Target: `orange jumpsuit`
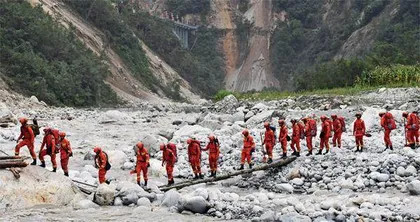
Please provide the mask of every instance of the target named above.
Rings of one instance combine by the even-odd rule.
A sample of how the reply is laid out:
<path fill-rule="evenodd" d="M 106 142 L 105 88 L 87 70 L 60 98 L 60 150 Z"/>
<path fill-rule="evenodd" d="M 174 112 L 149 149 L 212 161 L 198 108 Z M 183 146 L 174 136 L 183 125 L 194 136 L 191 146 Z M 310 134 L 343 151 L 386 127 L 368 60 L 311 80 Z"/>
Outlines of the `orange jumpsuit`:
<path fill-rule="evenodd" d="M 309 153 L 310 152 L 311 152 L 313 148 L 313 146 L 312 139 L 315 134 L 316 136 L 316 132 L 313 131 L 313 128 L 316 127 L 316 121 L 312 119 L 310 119 L 306 122 L 305 127 L 305 131 L 306 141 Z"/>
<path fill-rule="evenodd" d="M 98 172 L 99 183 L 101 184 L 105 182 L 106 180 L 106 174 L 107 170 L 106 170 L 107 156 L 105 152 L 101 151 L 100 153 L 95 156 L 96 165 L 97 165 L 99 169 Z"/>
<path fill-rule="evenodd" d="M 248 163 L 248 164 L 252 164 L 251 150 L 255 148 L 255 143 L 253 137 L 250 135 L 248 135 L 248 136 L 244 138 L 243 143 L 243 148 L 241 154 L 241 163 L 242 165 L 245 163 L 245 159 Z"/>
<path fill-rule="evenodd" d="M 333 140 L 333 147 L 336 147 L 337 144 L 340 149 L 341 147 L 341 142 L 342 130 L 342 126 L 340 120 L 337 118 L 336 117 L 334 121 L 333 119 L 333 129 L 334 133 Z"/>
<path fill-rule="evenodd" d="M 175 144 L 173 143 L 169 143 L 165 146 L 170 149 L 174 155 L 174 156 L 177 161 L 177 149 Z"/>
<path fill-rule="evenodd" d="M 44 155 L 49 155 L 51 157 L 51 161 L 53 165 L 53 168 L 57 168 L 56 157 L 56 141 L 53 134 L 48 134 L 44 136 L 42 144 L 40 149 L 39 156 L 39 160 L 40 158 L 41 162 L 45 162 L 44 157 L 46 156 Z M 46 146 L 46 149 L 44 149 L 44 146 Z"/>
<path fill-rule="evenodd" d="M 288 130 L 286 126 L 287 125 L 283 125 L 280 129 L 279 138 L 279 142 L 281 145 L 283 154 L 287 154 L 287 140 Z"/>
<path fill-rule="evenodd" d="M 192 141 L 188 146 L 188 153 L 189 161 L 190 163 L 194 174 L 201 174 L 201 151 L 200 146 L 198 141 Z"/>
<path fill-rule="evenodd" d="M 162 167 L 165 163 L 166 165 L 166 169 L 168 180 L 171 181 L 173 180 L 173 171 L 176 160 L 176 156 L 175 155 L 171 149 L 169 149 L 167 148 L 163 150 Z"/>
<path fill-rule="evenodd" d="M 36 159 L 36 155 L 34 149 L 34 144 L 35 136 L 32 129 L 28 124 L 21 126 L 20 131 L 21 132 L 18 138 L 18 142 L 21 138 L 23 140 L 16 145 L 15 150 L 15 156 L 19 156 L 20 148 L 24 146 L 27 146 L 31 155 L 32 159 Z"/>
<path fill-rule="evenodd" d="M 386 147 L 392 147 L 392 142 L 390 138 L 390 134 L 392 130 L 391 126 L 389 124 L 387 115 L 386 114 L 381 117 L 381 125 L 384 129 L 384 140 Z"/>
<path fill-rule="evenodd" d="M 148 170 L 149 160 L 150 158 L 147 149 L 144 147 L 140 149 L 138 149 L 136 156 L 137 156 L 136 169 L 137 178 L 137 182 L 140 182 L 140 176 L 141 172 L 143 173 L 143 177 L 145 182 L 148 181 Z"/>
<path fill-rule="evenodd" d="M 322 123 L 322 127 L 321 132 L 323 135 L 324 136 L 320 137 L 320 150 L 322 151 L 325 145 L 326 150 L 329 151 L 329 140 L 331 133 L 331 128 L 330 124 L 328 120 L 324 120 Z"/>
<path fill-rule="evenodd" d="M 407 137 L 408 145 L 412 145 L 415 144 L 416 138 L 418 138 L 419 124 L 419 117 L 414 113 L 410 113 L 407 118 L 407 122 L 405 128 L 406 126 L 407 132 Z"/>
<path fill-rule="evenodd" d="M 300 128 L 298 124 L 297 123 L 293 123 L 292 130 L 292 138 L 290 146 L 291 144 L 291 148 L 295 153 L 296 151 L 297 148 L 297 152 L 300 152 Z M 295 146 L 296 144 L 296 148 L 295 150 Z"/>
<path fill-rule="evenodd" d="M 70 147 L 70 142 L 65 138 L 60 141 L 60 152 L 61 166 L 64 172 L 64 173 L 68 173 L 68 164 L 70 155 L 72 152 L 71 145 Z"/>
<path fill-rule="evenodd" d="M 356 119 L 354 123 L 353 130 L 353 135 L 355 136 L 356 144 L 357 147 L 363 147 L 364 143 L 363 142 L 363 137 L 365 134 L 365 132 L 366 130 L 364 121 L 361 119 Z"/>
<path fill-rule="evenodd" d="M 273 157 L 273 148 L 275 144 L 275 138 L 273 130 L 272 131 L 270 127 L 267 127 L 265 133 L 263 144 L 265 145 L 266 152 L 269 158 L 272 159 Z"/>
<path fill-rule="evenodd" d="M 205 151 L 209 150 L 209 163 L 211 172 L 216 172 L 217 170 L 218 161 L 219 155 L 220 154 L 219 147 L 217 143 L 213 141 L 212 141 L 208 143 L 205 149 L 202 150 Z"/>

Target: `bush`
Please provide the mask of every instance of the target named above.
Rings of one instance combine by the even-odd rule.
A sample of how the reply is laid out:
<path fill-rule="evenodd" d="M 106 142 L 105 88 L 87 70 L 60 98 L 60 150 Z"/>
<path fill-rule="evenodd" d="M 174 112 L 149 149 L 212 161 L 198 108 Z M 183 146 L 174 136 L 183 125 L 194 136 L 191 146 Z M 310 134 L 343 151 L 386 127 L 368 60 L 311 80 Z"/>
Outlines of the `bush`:
<path fill-rule="evenodd" d="M 230 91 L 226 90 L 220 90 L 214 95 L 213 99 L 216 101 L 219 101 L 223 99 L 225 97 L 229 95 L 234 94 Z"/>
<path fill-rule="evenodd" d="M 420 83 L 420 65 L 411 65 L 413 66 L 405 65 L 395 65 L 383 67 L 377 67 L 370 71 L 363 72 L 360 78 L 357 79 L 356 84 L 363 86 L 383 86 L 390 85 L 413 86 L 418 86 Z"/>
<path fill-rule="evenodd" d="M 67 30 L 60 24 L 44 13 L 41 7 L 32 8 L 30 4 L 24 1 L 10 1 L 0 0 L 0 72 L 6 76 L 5 80 L 13 89 L 26 95 L 35 95 L 41 100 L 53 105 L 84 106 L 111 105 L 118 102 L 116 95 L 103 81 L 109 73 L 106 66 L 74 36 L 71 30 Z"/>

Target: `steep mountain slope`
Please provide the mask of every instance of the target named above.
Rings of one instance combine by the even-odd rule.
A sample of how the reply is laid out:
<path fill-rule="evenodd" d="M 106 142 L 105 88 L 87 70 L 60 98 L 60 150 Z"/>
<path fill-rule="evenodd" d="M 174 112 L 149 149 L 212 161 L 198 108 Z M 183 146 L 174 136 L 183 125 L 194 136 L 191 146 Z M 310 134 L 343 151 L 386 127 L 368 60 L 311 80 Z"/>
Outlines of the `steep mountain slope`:
<path fill-rule="evenodd" d="M 41 4 L 44 10 L 55 17 L 66 26 L 74 28 L 77 35 L 89 48 L 99 56 L 104 55 L 109 65 L 109 69 L 113 75 L 106 80 L 114 90 L 121 97 L 126 100 L 136 102 L 144 99 L 150 101 L 160 101 L 162 96 L 166 96 L 163 91 L 158 91 L 159 96 L 152 92 L 137 79 L 134 76 L 123 60 L 112 48 L 107 45 L 107 40 L 104 34 L 99 30 L 81 18 L 76 14 L 69 10 L 67 6 L 61 2 L 56 0 L 45 0 L 41 1 L 35 0 L 29 0 L 33 4 Z M 158 58 L 146 45 L 139 40 L 143 49 L 146 53 L 150 67 L 151 72 L 160 82 L 162 86 L 166 87 L 174 83 L 178 83 L 180 87 L 179 92 L 183 98 L 191 101 L 195 101 L 199 99 L 197 95 L 191 92 L 189 84 L 184 80 L 170 67 L 163 61 Z"/>

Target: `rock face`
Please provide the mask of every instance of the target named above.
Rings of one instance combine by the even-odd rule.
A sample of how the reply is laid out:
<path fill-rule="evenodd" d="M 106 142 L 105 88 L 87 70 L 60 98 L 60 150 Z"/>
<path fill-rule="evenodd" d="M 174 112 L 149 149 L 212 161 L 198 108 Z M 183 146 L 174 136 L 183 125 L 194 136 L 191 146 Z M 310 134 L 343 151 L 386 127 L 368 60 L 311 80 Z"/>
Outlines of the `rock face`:
<path fill-rule="evenodd" d="M 114 201 L 115 195 L 115 190 L 110 187 L 109 185 L 105 184 L 100 184 L 97 189 L 94 195 L 94 202 L 102 206 L 112 205 Z"/>
<path fill-rule="evenodd" d="M 38 204 L 49 204 L 61 206 L 68 205 L 72 205 L 84 199 L 80 191 L 74 186 L 69 178 L 57 173 L 52 173 L 46 169 L 35 166 L 29 166 L 22 169 L 19 180 L 16 180 L 11 172 L 6 170 L 0 170 L 0 194 L 1 198 L 0 203 L 0 209 L 4 209 L 8 208 L 17 209 L 31 207 Z"/>

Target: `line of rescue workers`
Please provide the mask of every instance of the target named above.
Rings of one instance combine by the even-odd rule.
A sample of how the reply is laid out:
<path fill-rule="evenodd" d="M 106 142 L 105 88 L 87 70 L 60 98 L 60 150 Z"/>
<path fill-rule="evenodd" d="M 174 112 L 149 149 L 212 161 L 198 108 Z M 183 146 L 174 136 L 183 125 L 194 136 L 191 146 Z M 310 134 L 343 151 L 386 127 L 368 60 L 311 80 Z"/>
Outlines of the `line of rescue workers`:
<path fill-rule="evenodd" d="M 317 125 L 316 120 L 310 117 L 306 117 L 300 120 L 292 119 L 292 133 L 290 138 L 288 134 L 288 129 L 284 119 L 278 120 L 279 128 L 278 140 L 282 150 L 282 158 L 287 158 L 287 143 L 291 140 L 290 147 L 294 153 L 290 154 L 300 157 L 300 140 L 306 138 L 306 143 L 308 150 L 307 157 L 313 154 L 313 139 L 317 134 Z M 69 140 L 67 140 L 65 132 L 50 128 L 43 128 L 44 135 L 38 158 L 41 162 L 41 167 L 45 167 L 45 155 L 50 156 L 53 168 L 52 172 L 56 172 L 57 168 L 56 155 L 60 154 L 61 167 L 65 176 L 69 176 L 68 169 L 69 158 L 73 155 Z M 194 179 L 203 178 L 201 167 L 201 151 L 209 151 L 209 164 L 212 177 L 216 177 L 220 148 L 219 141 L 214 135 L 210 135 L 208 145 L 202 149 L 199 141 L 193 138 L 187 138 L 188 150 L 188 159 L 194 174 Z M 320 147 L 316 155 L 321 155 L 325 147 L 324 155 L 330 152 L 329 140 L 332 136 L 332 146 L 341 148 L 341 134 L 346 131 L 345 119 L 334 114 L 330 118 L 321 115 Z M 32 165 L 37 165 L 37 159 L 34 147 L 34 139 L 40 132 L 35 119 L 34 125 L 30 125 L 27 118 L 19 118 L 21 125 L 20 132 L 15 149 L 15 156 L 19 156 L 20 147 L 27 146 L 33 159 Z M 419 145 L 419 133 L 420 119 L 416 110 L 410 113 L 404 111 L 402 115 L 406 121 L 404 127 L 406 135 L 406 145 L 414 149 Z M 137 182 L 140 186 L 141 172 L 144 180 L 143 186 L 147 186 L 148 178 L 148 170 L 150 157 L 147 149 L 142 142 L 137 142 L 136 147 L 136 168 L 129 173 L 137 175 Z M 162 166 L 166 165 L 168 185 L 174 184 L 173 170 L 177 160 L 177 146 L 171 142 L 159 145 L 163 155 L 162 160 Z M 273 159 L 273 149 L 277 141 L 276 127 L 270 125 L 269 121 L 264 123 L 265 128 L 264 139 L 261 135 L 263 150 L 263 162 L 271 163 Z M 254 139 L 246 128 L 243 132 L 243 146 L 241 154 L 240 170 L 244 169 L 245 161 L 252 169 L 252 155 L 256 147 Z M 394 150 L 390 136 L 392 130 L 396 129 L 396 124 L 393 115 L 389 112 L 379 112 L 381 125 L 384 130 L 385 149 Z M 112 167 L 109 163 L 107 154 L 99 147 L 94 147 L 95 159 L 95 165 L 98 170 L 99 183 L 107 182 L 105 173 Z M 365 124 L 361 118 L 362 114 L 357 112 L 353 127 L 353 133 L 356 143 L 356 152 L 363 152 L 364 146 L 363 137 L 367 136 Z"/>

